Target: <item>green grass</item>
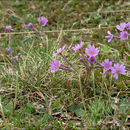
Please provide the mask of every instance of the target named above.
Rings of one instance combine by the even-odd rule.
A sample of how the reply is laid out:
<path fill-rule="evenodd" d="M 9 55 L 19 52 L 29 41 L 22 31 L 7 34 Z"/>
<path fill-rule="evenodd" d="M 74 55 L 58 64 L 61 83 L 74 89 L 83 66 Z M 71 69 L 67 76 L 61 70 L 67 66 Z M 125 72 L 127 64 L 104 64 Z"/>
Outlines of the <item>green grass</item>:
<path fill-rule="evenodd" d="M 4 1 L 0 2 L 0 16 L 1 20 L 0 27 L 0 33 L 5 32 L 5 25 L 12 25 L 14 32 L 28 31 L 27 25 L 30 21 L 38 26 L 37 22 L 37 18 L 41 16 L 47 17 L 49 21 L 44 30 L 81 29 L 89 28 L 90 29 L 89 33 L 83 32 L 70 32 L 50 33 L 45 33 L 42 35 L 30 34 L 12 35 L 11 47 L 8 43 L 8 36 L 4 35 L 0 36 L 0 129 L 6 130 L 15 129 L 23 129 L 32 130 L 49 129 L 60 130 L 64 129 L 68 130 L 87 129 L 128 129 L 129 97 L 129 58 L 130 60 L 129 53 L 130 48 L 129 45 L 129 41 L 122 41 L 114 39 L 110 44 L 105 38 L 109 29 L 114 34 L 119 34 L 114 28 L 99 28 L 102 27 L 108 27 L 115 26 L 123 22 L 129 22 L 129 2 L 124 2 L 112 0 L 106 1 L 99 0 L 99 1 L 94 0 L 88 1 L 84 0 L 80 1 L 76 0 L 70 1 L 62 0 L 32 0 L 29 1 L 25 0 L 17 1 Z M 84 41 L 83 51 L 90 44 L 94 44 L 95 46 L 100 48 L 100 53 L 97 59 L 100 62 L 107 58 L 114 60 L 125 65 L 127 70 L 127 75 L 123 76 L 118 80 L 115 80 L 110 74 L 106 78 L 101 74 L 103 73 L 102 69 L 94 69 L 93 73 L 86 69 L 84 67 L 79 61 L 80 56 L 78 52 L 75 52 L 70 48 L 81 41 Z M 58 48 L 62 47 L 63 45 L 67 45 L 64 51 L 64 55 L 75 65 L 77 72 L 69 72 L 61 70 L 53 74 L 51 73 L 49 68 L 52 60 L 52 56 Z M 16 56 L 19 51 L 22 55 L 18 63 L 13 65 L 8 57 L 6 49 L 11 48 L 13 56 Z M 68 65 L 59 55 L 57 59 L 61 61 L 63 64 Z M 118 10 L 125 10 L 122 12 L 115 12 Z M 93 28 L 97 28 L 97 30 L 90 30 Z M 110 12 L 104 13 L 104 11 L 112 11 Z M 88 12 L 94 12 L 92 14 Z"/>

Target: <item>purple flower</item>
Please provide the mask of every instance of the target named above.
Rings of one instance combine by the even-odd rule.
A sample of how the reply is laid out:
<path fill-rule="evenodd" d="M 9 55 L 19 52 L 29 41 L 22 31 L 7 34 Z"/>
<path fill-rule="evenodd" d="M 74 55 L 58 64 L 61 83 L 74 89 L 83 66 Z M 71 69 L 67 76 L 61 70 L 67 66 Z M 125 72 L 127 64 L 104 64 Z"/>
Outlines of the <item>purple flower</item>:
<path fill-rule="evenodd" d="M 77 46 L 72 47 L 73 50 L 76 51 L 82 48 L 82 47 L 84 43 L 81 41 L 80 44 L 75 45 Z"/>
<path fill-rule="evenodd" d="M 30 22 L 28 25 L 29 28 L 32 28 L 33 26 L 32 22 L 31 24 Z"/>
<path fill-rule="evenodd" d="M 6 26 L 6 29 L 7 31 L 11 31 L 12 27 L 9 25 L 10 26 Z"/>
<path fill-rule="evenodd" d="M 11 53 L 7 56 L 10 58 L 12 57 Z"/>
<path fill-rule="evenodd" d="M 130 23 L 129 21 L 126 25 L 126 29 L 129 30 L 130 30 Z"/>
<path fill-rule="evenodd" d="M 52 73 L 53 73 L 59 70 L 59 69 L 61 65 L 60 61 L 58 61 L 55 59 L 53 59 L 52 62 L 52 64 L 50 64 L 50 68 Z"/>
<path fill-rule="evenodd" d="M 96 57 L 92 56 L 88 58 L 89 62 L 93 64 L 96 62 Z"/>
<path fill-rule="evenodd" d="M 21 55 L 21 53 L 16 54 L 18 55 L 19 58 Z"/>
<path fill-rule="evenodd" d="M 91 46 L 90 44 L 89 48 L 86 48 L 85 52 L 89 57 L 93 57 L 97 56 L 99 51 L 97 47 L 96 49 L 94 45 Z"/>
<path fill-rule="evenodd" d="M 124 31 L 124 30 L 126 27 L 126 23 L 120 23 L 120 27 L 118 24 L 116 27 L 118 30 L 123 31 Z"/>
<path fill-rule="evenodd" d="M 122 31 L 120 34 L 120 39 L 123 40 L 128 40 L 128 32 L 126 31 Z"/>
<path fill-rule="evenodd" d="M 54 58 L 56 56 L 64 50 L 65 46 L 61 47 L 63 48 L 57 49 L 57 53 L 54 53 L 53 56 Z"/>
<path fill-rule="evenodd" d="M 39 18 L 38 17 L 38 22 L 42 23 L 43 28 L 47 23 L 48 22 L 47 18 L 43 17 Z"/>
<path fill-rule="evenodd" d="M 11 49 L 9 49 L 11 48 L 7 49 L 7 51 L 10 55 L 11 52 Z"/>
<path fill-rule="evenodd" d="M 108 43 L 109 41 L 110 43 L 113 38 L 114 37 L 113 34 L 112 35 L 110 31 L 107 31 L 108 36 L 106 36 L 104 37 L 108 39 Z"/>
<path fill-rule="evenodd" d="M 109 59 L 105 59 L 103 63 L 102 61 L 102 67 L 104 67 L 104 69 L 109 70 L 111 70 L 112 66 L 112 61 L 109 61 Z"/>
<path fill-rule="evenodd" d="M 124 65 L 119 65 L 119 63 L 116 64 L 115 63 L 113 68 L 112 66 L 112 72 L 114 76 L 115 79 L 118 79 L 118 75 L 119 73 L 125 75 L 126 74 L 125 70 L 126 72 L 125 67 Z"/>

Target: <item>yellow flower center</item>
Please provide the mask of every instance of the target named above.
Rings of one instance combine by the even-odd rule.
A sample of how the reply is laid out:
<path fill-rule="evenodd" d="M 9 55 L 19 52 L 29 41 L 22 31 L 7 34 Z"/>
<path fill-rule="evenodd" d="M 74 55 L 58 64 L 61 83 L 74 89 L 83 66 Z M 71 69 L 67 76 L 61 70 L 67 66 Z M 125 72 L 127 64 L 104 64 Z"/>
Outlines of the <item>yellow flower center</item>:
<path fill-rule="evenodd" d="M 106 65 L 107 69 L 109 66 L 110 65 Z"/>
<path fill-rule="evenodd" d="M 91 54 L 94 54 L 92 51 Z"/>
<path fill-rule="evenodd" d="M 56 66 L 56 70 L 58 67 L 59 66 Z"/>
<path fill-rule="evenodd" d="M 117 73 L 121 72 L 119 71 L 121 70 L 117 70 Z"/>

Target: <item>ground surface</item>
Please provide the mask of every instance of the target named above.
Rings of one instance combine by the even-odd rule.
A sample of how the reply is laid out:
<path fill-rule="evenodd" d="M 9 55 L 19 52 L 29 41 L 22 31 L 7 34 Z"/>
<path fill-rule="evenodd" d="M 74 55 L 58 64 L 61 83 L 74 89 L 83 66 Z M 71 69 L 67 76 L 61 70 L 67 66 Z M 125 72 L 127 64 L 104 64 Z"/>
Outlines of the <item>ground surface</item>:
<path fill-rule="evenodd" d="M 130 22 L 130 2 L 123 0 L 118 1 L 114 0 L 81 0 L 79 3 L 79 0 L 12 0 L 14 1 L 6 0 L 0 0 L 0 33 L 7 32 L 5 29 L 6 25 L 12 25 L 12 32 L 26 32 L 30 31 L 26 25 L 30 22 L 35 23 L 35 27 L 39 27 L 37 20 L 38 17 L 43 16 L 48 19 L 47 25 L 44 29 L 44 31 L 51 30 L 62 30 L 57 32 L 47 32 L 40 35 L 32 34 L 28 33 L 14 34 L 12 36 L 11 44 L 9 44 L 8 35 L 2 34 L 0 36 L 0 129 L 14 130 L 19 129 L 35 130 L 46 129 L 50 130 L 51 129 L 57 130 L 64 129 L 68 130 L 73 129 L 128 129 L 129 115 L 128 117 L 129 109 L 129 88 L 130 84 L 129 79 L 129 58 L 130 60 L 129 52 L 130 48 L 129 45 L 129 41 L 122 41 L 115 39 L 109 44 L 105 38 L 109 29 L 113 34 L 118 34 L 115 26 L 123 22 Z M 72 50 L 72 46 L 79 43 L 81 40 L 85 43 L 83 47 L 85 49 L 90 44 L 94 44 L 95 46 L 100 48 L 100 54 L 97 61 L 101 62 L 107 58 L 123 64 L 126 66 L 127 72 L 126 76 L 122 76 L 118 81 L 109 75 L 105 78 L 102 74 L 103 73 L 101 69 L 95 69 L 92 73 L 85 69 L 79 61 L 79 55 Z M 57 49 L 64 45 L 66 45 L 66 49 L 64 50 L 64 54 L 71 62 L 77 66 L 81 77 L 80 76 L 80 81 L 78 75 L 72 72 L 60 71 L 53 74 L 50 72 L 49 65 L 51 62 L 53 53 L 55 53 Z M 22 54 L 19 60 L 14 65 L 8 57 L 6 50 L 10 47 L 14 57 L 20 52 Z M 66 64 L 64 60 L 59 56 L 57 57 L 62 63 Z M 80 89 L 80 84 L 83 91 L 83 98 Z M 77 30 L 80 29 L 90 29 L 86 31 Z M 64 30 L 74 30 L 72 31 L 62 31 Z"/>

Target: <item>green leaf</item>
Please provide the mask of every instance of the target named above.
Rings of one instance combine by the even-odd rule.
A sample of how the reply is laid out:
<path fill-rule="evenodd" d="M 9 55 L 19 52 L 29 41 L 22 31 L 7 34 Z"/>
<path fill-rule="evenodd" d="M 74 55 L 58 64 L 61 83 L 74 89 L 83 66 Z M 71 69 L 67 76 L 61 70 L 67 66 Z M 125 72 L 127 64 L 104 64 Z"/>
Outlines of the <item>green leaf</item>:
<path fill-rule="evenodd" d="M 83 108 L 83 104 L 75 105 L 77 104 L 71 104 L 69 107 L 69 111 L 72 112 L 73 112 L 78 109 L 82 109 Z"/>
<path fill-rule="evenodd" d="M 126 112 L 130 107 L 129 103 L 127 99 L 122 99 L 120 105 L 120 109 L 123 113 L 127 113 Z"/>
<path fill-rule="evenodd" d="M 81 109 L 77 109 L 76 108 L 75 113 L 78 117 L 80 116 L 84 116 L 85 115 L 85 111 L 84 110 L 80 108 Z"/>
<path fill-rule="evenodd" d="M 8 116 L 13 113 L 13 102 L 11 101 L 5 106 L 4 111 L 4 113 Z"/>
<path fill-rule="evenodd" d="M 105 54 L 107 54 L 111 52 L 111 49 L 106 45 L 105 45 L 101 47 L 101 51 Z"/>
<path fill-rule="evenodd" d="M 75 104 L 71 104 L 69 107 L 69 111 L 72 112 L 74 112 L 76 109 L 76 105 Z"/>
<path fill-rule="evenodd" d="M 80 127 L 83 128 L 84 128 L 84 126 L 83 122 L 80 122 Z"/>
<path fill-rule="evenodd" d="M 42 119 L 43 123 L 47 123 L 49 120 L 53 120 L 53 116 L 52 116 L 48 114 L 44 114 L 43 118 Z"/>
<path fill-rule="evenodd" d="M 35 110 L 35 106 L 31 103 L 27 103 L 25 107 L 25 111 L 28 113 L 33 113 Z"/>
<path fill-rule="evenodd" d="M 45 95 L 45 99 L 46 107 L 49 108 L 49 105 L 47 97 Z"/>

